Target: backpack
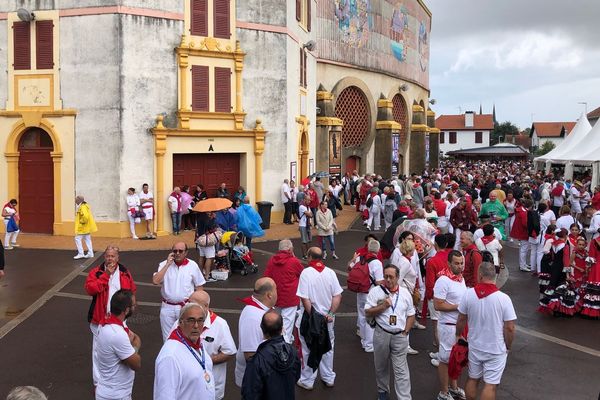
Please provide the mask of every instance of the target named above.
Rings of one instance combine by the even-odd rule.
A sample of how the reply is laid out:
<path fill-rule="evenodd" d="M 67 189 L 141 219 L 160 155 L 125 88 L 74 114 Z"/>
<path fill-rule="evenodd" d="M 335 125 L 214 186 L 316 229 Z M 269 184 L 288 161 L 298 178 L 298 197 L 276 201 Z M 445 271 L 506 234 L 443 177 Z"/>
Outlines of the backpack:
<path fill-rule="evenodd" d="M 368 264 L 374 260 L 378 258 L 376 257 L 365 258 L 367 256 L 360 256 L 359 260 L 353 266 L 352 265 L 347 278 L 347 284 L 348 290 L 358 293 L 368 293 L 372 285 L 375 285 L 375 281 L 371 278 L 369 269 Z"/>
<path fill-rule="evenodd" d="M 372 196 L 369 196 L 366 202 L 366 206 L 367 208 L 371 208 L 373 204 L 373 201 Z"/>

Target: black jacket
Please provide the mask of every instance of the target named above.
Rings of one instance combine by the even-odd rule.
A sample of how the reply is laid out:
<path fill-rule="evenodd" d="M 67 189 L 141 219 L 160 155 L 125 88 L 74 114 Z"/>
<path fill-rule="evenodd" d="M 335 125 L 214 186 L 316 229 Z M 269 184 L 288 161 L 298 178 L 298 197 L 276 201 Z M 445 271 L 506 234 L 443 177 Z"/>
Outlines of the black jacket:
<path fill-rule="evenodd" d="M 326 317 L 316 312 L 313 308 L 310 316 L 305 310 L 303 314 L 300 327 L 300 334 L 303 336 L 310 353 L 306 364 L 314 370 L 318 368 L 323 355 L 332 349 Z"/>
<path fill-rule="evenodd" d="M 255 354 L 248 360 L 243 379 L 242 388 L 242 399 L 247 400 L 264 400 L 295 399 L 295 384 L 300 377 L 301 367 L 299 358 L 296 349 L 291 345 L 285 342 L 282 335 L 271 339 L 260 344 Z"/>

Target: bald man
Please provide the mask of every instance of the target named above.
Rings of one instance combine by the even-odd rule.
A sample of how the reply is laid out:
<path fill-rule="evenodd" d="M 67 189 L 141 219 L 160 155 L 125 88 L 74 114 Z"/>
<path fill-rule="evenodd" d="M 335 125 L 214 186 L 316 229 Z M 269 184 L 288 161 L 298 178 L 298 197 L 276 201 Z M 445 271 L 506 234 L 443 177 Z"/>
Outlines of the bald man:
<path fill-rule="evenodd" d="M 246 362 L 255 352 L 264 339 L 260 324 L 263 316 L 265 312 L 274 307 L 277 301 L 277 289 L 275 281 L 267 276 L 259 279 L 255 282 L 254 290 L 252 296 L 242 299 L 246 305 L 242 311 L 239 321 L 238 338 L 239 346 L 236 357 L 235 382 L 238 387 L 241 387 L 246 367 Z"/>

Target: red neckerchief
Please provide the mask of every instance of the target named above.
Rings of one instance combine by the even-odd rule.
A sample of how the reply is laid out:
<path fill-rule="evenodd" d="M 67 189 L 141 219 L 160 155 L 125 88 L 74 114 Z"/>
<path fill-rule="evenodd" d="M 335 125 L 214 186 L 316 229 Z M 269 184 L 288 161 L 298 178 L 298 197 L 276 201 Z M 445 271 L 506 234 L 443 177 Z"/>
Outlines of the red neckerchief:
<path fill-rule="evenodd" d="M 462 274 L 458 275 L 456 275 L 448 268 L 444 268 L 439 274 L 438 276 L 441 277 L 441 276 L 445 276 L 454 281 L 460 283 L 464 281 Z"/>
<path fill-rule="evenodd" d="M 575 247 L 579 236 L 572 236 L 572 234 L 569 234 L 568 237 L 569 243 L 573 246 Z"/>
<path fill-rule="evenodd" d="M 111 315 L 100 322 L 101 326 L 112 324 L 118 325 L 122 327 L 125 331 L 127 333 L 129 333 L 129 328 L 125 327 L 122 321 L 115 316 L 114 314 L 109 314 Z"/>
<path fill-rule="evenodd" d="M 180 328 L 178 327 L 177 329 L 173 330 L 168 338 L 168 340 L 173 340 L 177 341 L 181 343 L 185 343 L 180 339 L 179 335 L 185 340 L 189 346 L 198 351 L 199 351 L 202 346 L 201 347 L 201 342 L 200 338 L 196 343 L 191 342 L 188 338 L 186 338 Z M 180 332 L 178 336 L 176 332 Z"/>
<path fill-rule="evenodd" d="M 181 195 L 180 193 L 172 192 L 170 196 L 176 198 L 178 204 L 177 211 L 182 211 L 181 208 Z"/>
<path fill-rule="evenodd" d="M 264 310 L 264 308 L 251 296 L 244 298 L 239 298 L 238 300 L 248 305 L 256 307 L 262 310 Z"/>
<path fill-rule="evenodd" d="M 16 210 L 16 208 L 9 202 L 7 203 L 3 206 L 3 209 L 8 207 L 9 208 L 14 209 L 12 210 Z"/>
<path fill-rule="evenodd" d="M 216 315 L 211 309 L 210 314 L 210 319 L 211 325 L 213 324 L 217 317 L 217 313 Z"/>
<path fill-rule="evenodd" d="M 325 266 L 320 260 L 312 260 L 309 262 L 309 266 L 312 267 L 320 273 L 324 270 Z"/>
<path fill-rule="evenodd" d="M 544 241 L 546 241 L 550 239 L 553 239 L 554 237 L 554 235 L 552 234 L 545 234 L 544 237 Z"/>
<path fill-rule="evenodd" d="M 189 263 L 189 259 L 185 258 L 180 264 L 176 264 L 178 263 L 174 261 L 175 265 L 179 267 L 187 265 Z"/>
<path fill-rule="evenodd" d="M 398 293 L 399 289 L 399 285 L 398 285 L 395 290 L 390 289 L 392 288 L 387 288 L 387 290 L 391 293 Z"/>
<path fill-rule="evenodd" d="M 486 297 L 494 293 L 499 290 L 495 284 L 493 283 L 477 283 L 474 288 L 476 294 L 479 299 L 485 298 Z"/>
<path fill-rule="evenodd" d="M 418 188 L 420 185 L 418 183 L 414 183 L 416 184 L 413 184 L 413 188 Z"/>
<path fill-rule="evenodd" d="M 486 245 L 490 243 L 495 239 L 495 235 L 494 234 L 487 236 L 483 236 L 481 239 L 484 245 Z"/>
<path fill-rule="evenodd" d="M 557 239 L 553 242 L 553 246 L 556 247 L 561 246 L 559 245 L 564 244 L 566 243 L 564 239 L 559 239 L 561 238 Z"/>

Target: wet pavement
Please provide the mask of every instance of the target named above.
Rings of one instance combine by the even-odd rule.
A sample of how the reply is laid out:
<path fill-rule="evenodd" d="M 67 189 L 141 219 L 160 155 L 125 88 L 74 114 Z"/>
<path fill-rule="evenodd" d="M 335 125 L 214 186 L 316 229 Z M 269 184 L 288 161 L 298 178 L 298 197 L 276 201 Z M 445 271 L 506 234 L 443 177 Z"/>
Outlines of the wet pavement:
<path fill-rule="evenodd" d="M 3 372 L 0 376 L 0 398 L 4 398 L 10 388 L 17 385 L 36 385 L 53 399 L 93 399 L 91 380 L 91 335 L 86 318 L 90 300 L 82 288 L 92 260 L 73 261 L 71 251 L 18 249 L 7 253 L 7 278 L 0 282 L 0 353 Z M 508 248 L 507 255 L 509 273 L 503 289 L 511 296 L 517 310 L 519 330 L 498 393 L 498 398 L 532 400 L 560 399 L 597 400 L 600 388 L 597 378 L 600 359 L 599 322 L 580 319 L 551 318 L 537 313 L 537 281 L 529 274 L 519 272 L 516 266 L 517 248 Z M 372 354 L 363 353 L 356 333 L 356 318 L 355 293 L 345 291 L 336 324 L 335 370 L 337 374 L 335 388 L 327 388 L 318 380 L 312 393 L 297 388 L 297 399 L 375 399 L 376 393 Z M 121 262 L 129 268 L 138 285 L 138 312 L 128 323 L 142 338 L 142 370 L 136 374 L 133 399 L 151 399 L 155 358 L 162 346 L 158 316 L 160 297 L 159 288 L 151 285 L 151 275 L 166 256 L 167 251 L 121 252 Z M 207 284 L 214 310 L 228 321 L 236 342 L 239 313 L 243 306 L 234 299 L 250 294 L 255 278 L 261 274 L 269 257 L 277 249 L 277 241 L 255 244 L 255 258 L 260 267 L 258 275 L 241 276 L 235 273 L 228 281 Z M 427 353 L 431 348 L 431 329 L 411 333 L 411 345 L 421 353 L 409 358 L 413 400 L 434 399 L 438 391 L 437 371 L 430 365 Z M 345 264 L 367 233 L 356 223 L 352 229 L 335 236 L 339 261 L 327 260 L 327 265 L 335 269 L 341 284 L 345 284 Z M 234 362 L 229 362 L 226 399 L 240 399 L 239 390 L 233 383 Z M 294 240 L 295 248 L 300 249 L 298 241 Z M 19 313 L 29 307 L 25 314 Z"/>

